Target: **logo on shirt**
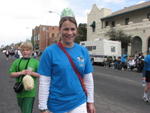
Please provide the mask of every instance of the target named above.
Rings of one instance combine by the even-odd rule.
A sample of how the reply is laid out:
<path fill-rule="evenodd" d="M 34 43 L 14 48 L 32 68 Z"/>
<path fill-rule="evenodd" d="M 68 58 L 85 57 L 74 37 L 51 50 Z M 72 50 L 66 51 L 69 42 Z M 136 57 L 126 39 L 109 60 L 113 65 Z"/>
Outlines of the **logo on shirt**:
<path fill-rule="evenodd" d="M 77 56 L 78 63 L 79 61 L 79 66 L 82 67 L 84 66 L 84 58 L 80 56 L 78 58 Z"/>

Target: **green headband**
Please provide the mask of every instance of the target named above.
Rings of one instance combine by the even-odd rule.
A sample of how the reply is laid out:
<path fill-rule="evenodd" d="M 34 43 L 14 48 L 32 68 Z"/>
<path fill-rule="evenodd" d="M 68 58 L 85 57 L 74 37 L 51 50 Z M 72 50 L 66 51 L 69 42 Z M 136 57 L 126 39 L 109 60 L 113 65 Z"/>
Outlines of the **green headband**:
<path fill-rule="evenodd" d="M 60 15 L 61 18 L 66 17 L 74 17 L 75 19 L 75 16 L 73 12 L 70 8 L 66 8 L 62 10 L 64 11 L 61 12 L 61 17 Z"/>

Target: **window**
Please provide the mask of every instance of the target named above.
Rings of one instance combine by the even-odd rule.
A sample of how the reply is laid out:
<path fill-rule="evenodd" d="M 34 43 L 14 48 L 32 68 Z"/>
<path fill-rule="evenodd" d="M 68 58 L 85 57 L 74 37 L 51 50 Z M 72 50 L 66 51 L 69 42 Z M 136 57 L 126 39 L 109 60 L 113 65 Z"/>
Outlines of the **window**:
<path fill-rule="evenodd" d="M 147 19 L 149 19 L 150 21 L 150 13 L 147 14 Z"/>
<path fill-rule="evenodd" d="M 96 24 L 96 22 L 94 20 L 90 26 L 91 27 L 92 27 L 93 32 L 95 32 Z"/>
<path fill-rule="evenodd" d="M 112 27 L 115 27 L 115 21 L 112 21 Z"/>
<path fill-rule="evenodd" d="M 116 50 L 114 46 L 111 47 L 111 52 L 116 52 Z"/>
<path fill-rule="evenodd" d="M 81 45 L 85 45 L 85 43 L 81 43 Z"/>
<path fill-rule="evenodd" d="M 128 25 L 129 23 L 129 18 L 125 18 L 125 25 Z"/>
<path fill-rule="evenodd" d="M 96 50 L 96 46 L 92 46 L 92 49 L 95 50 Z"/>
<path fill-rule="evenodd" d="M 38 40 L 40 40 L 40 34 L 38 34 L 37 39 Z"/>
<path fill-rule="evenodd" d="M 89 51 L 96 50 L 96 46 L 86 46 L 86 47 L 88 50 Z M 82 46 L 84 43 L 81 43 Z"/>
<path fill-rule="evenodd" d="M 52 33 L 52 37 L 54 37 L 54 33 Z"/>
<path fill-rule="evenodd" d="M 105 27 L 108 26 L 109 22 L 108 24 L 108 21 L 105 22 Z"/>
<path fill-rule="evenodd" d="M 44 26 L 42 30 L 45 31 L 46 29 Z"/>
<path fill-rule="evenodd" d="M 92 51 L 92 46 L 87 46 L 85 47 L 89 50 L 87 51 Z"/>

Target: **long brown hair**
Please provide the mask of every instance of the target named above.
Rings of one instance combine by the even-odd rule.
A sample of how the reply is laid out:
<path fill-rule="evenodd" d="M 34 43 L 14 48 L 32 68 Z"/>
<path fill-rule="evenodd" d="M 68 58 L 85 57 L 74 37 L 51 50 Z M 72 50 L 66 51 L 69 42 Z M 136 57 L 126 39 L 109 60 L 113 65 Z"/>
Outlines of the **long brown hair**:
<path fill-rule="evenodd" d="M 66 21 L 68 20 L 69 21 L 75 24 L 75 25 L 77 29 L 77 23 L 74 17 L 62 17 L 60 20 L 59 24 L 59 28 L 61 28 L 62 24 Z"/>

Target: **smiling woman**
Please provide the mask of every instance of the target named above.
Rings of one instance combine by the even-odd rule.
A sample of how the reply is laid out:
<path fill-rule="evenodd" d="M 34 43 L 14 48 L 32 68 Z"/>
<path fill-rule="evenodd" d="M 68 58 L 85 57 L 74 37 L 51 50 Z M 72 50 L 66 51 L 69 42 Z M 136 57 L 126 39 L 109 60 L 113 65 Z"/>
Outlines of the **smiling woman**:
<path fill-rule="evenodd" d="M 67 8 L 62 11 L 61 18 L 59 23 L 59 27 L 60 39 L 59 43 L 51 45 L 45 49 L 41 57 L 39 68 L 38 72 L 40 73 L 39 90 L 39 108 L 41 112 L 42 113 L 48 113 L 48 111 L 52 112 L 53 113 L 87 113 L 95 113 L 94 100 L 94 88 L 93 77 L 92 75 L 93 69 L 87 49 L 76 43 L 74 41 L 77 35 L 77 25 L 76 20 L 73 13 L 71 9 Z"/>

